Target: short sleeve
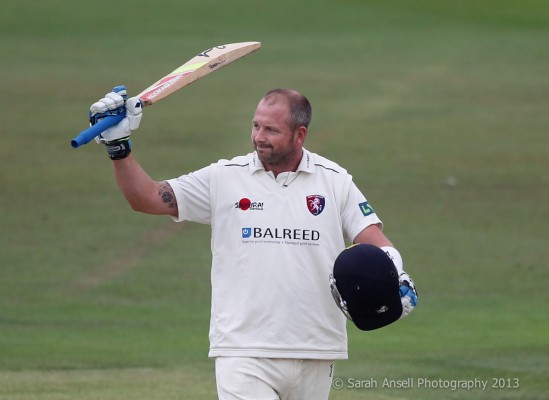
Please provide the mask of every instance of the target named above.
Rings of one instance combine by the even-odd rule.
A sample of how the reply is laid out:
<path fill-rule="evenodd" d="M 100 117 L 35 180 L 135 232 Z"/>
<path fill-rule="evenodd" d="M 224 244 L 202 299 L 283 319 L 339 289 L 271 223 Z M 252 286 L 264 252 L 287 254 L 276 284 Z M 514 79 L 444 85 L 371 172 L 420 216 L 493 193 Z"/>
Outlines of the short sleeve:
<path fill-rule="evenodd" d="M 346 201 L 344 202 L 341 215 L 343 230 L 348 241 L 352 242 L 359 233 L 370 225 L 378 224 L 382 226 L 382 222 L 378 217 L 373 208 L 368 202 L 363 193 L 359 190 L 350 177 L 350 183 Z"/>
<path fill-rule="evenodd" d="M 191 221 L 205 224 L 209 224 L 211 220 L 210 191 L 210 181 L 211 165 L 199 170 L 167 181 L 173 189 L 177 201 L 178 211 L 178 217 L 172 217 L 176 222 L 184 221 Z"/>

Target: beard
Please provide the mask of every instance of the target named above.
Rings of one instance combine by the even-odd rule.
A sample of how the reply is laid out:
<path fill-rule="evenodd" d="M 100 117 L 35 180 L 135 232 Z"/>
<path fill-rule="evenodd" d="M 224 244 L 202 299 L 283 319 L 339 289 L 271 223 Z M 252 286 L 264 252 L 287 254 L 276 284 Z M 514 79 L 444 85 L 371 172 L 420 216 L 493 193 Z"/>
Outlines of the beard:
<path fill-rule="evenodd" d="M 301 159 L 302 152 L 301 148 L 289 143 L 283 148 L 275 148 L 271 145 L 264 144 L 258 145 L 254 143 L 254 147 L 259 158 L 263 164 L 266 170 L 276 169 L 280 171 L 293 171 L 296 167 L 296 159 L 299 159 L 298 164 Z"/>

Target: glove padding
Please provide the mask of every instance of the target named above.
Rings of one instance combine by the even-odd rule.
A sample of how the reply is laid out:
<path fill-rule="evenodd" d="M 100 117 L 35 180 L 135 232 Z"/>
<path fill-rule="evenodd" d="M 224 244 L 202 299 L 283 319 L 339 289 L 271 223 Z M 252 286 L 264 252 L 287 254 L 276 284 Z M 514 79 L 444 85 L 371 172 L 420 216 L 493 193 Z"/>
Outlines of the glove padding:
<path fill-rule="evenodd" d="M 89 112 L 90 125 L 94 125 L 102 119 L 109 116 L 118 115 L 125 113 L 126 117 L 116 125 L 106 130 L 95 139 L 99 143 L 107 143 L 122 139 L 126 139 L 139 127 L 142 116 L 142 103 L 138 97 L 127 98 L 126 90 L 125 86 L 117 86 L 103 98 L 91 105 Z"/>
<path fill-rule="evenodd" d="M 401 318 L 408 316 L 413 310 L 416 306 L 418 301 L 418 295 L 413 281 L 409 275 L 405 272 L 402 272 L 399 277 L 399 282 L 400 286 L 399 289 L 401 298 L 402 308 L 402 313 Z"/>

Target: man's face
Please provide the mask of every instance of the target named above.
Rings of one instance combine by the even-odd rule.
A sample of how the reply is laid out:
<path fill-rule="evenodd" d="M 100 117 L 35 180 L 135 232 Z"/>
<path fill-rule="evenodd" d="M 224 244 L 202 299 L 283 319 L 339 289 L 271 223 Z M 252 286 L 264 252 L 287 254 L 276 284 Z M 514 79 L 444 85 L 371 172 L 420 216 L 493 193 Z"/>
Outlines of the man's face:
<path fill-rule="evenodd" d="M 273 169 L 279 172 L 293 170 L 301 159 L 303 142 L 306 134 L 306 129 L 302 127 L 292 131 L 288 123 L 289 119 L 289 108 L 286 102 L 281 100 L 274 102 L 262 100 L 259 104 L 254 115 L 251 139 L 259 158 L 262 162 L 267 170 Z"/>

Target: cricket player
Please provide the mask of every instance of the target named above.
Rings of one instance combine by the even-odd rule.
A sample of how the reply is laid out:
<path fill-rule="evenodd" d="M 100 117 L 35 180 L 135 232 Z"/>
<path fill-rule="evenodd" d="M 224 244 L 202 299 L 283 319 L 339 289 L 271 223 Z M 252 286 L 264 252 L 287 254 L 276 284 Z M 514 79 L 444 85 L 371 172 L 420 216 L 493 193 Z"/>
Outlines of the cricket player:
<path fill-rule="evenodd" d="M 133 209 L 144 213 L 170 216 L 175 221 L 192 221 L 211 225 L 212 266 L 211 270 L 212 292 L 209 357 L 214 358 L 218 395 L 221 400 L 315 400 L 328 399 L 336 360 L 347 359 L 346 318 L 334 303 L 330 290 L 329 279 L 336 257 L 351 243 L 366 243 L 382 248 L 393 260 L 398 271 L 402 273 L 402 258 L 382 230 L 382 223 L 347 171 L 337 164 L 304 148 L 312 113 L 308 99 L 294 89 L 275 89 L 262 96 L 253 116 L 251 136 L 254 152 L 227 160 L 220 160 L 200 169 L 166 181 L 155 181 L 144 171 L 132 153 L 130 135 L 140 124 L 142 108 L 138 98 L 124 99 L 125 93 L 110 93 L 90 107 L 90 120 L 92 124 L 126 106 L 127 118 L 103 133 L 100 138 L 113 162 L 116 183 Z M 403 297 L 403 315 L 407 315 L 416 305 L 413 294 Z"/>

